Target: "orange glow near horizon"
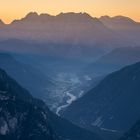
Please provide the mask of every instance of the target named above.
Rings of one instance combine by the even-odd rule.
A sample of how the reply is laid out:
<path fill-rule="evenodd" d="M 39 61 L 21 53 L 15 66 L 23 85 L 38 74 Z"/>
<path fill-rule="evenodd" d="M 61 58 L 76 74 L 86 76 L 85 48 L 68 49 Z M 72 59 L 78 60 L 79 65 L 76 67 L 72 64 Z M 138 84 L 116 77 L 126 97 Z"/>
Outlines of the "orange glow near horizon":
<path fill-rule="evenodd" d="M 74 1 L 76 0 L 67 1 L 67 2 L 64 0 L 29 0 L 31 1 L 25 0 L 3 0 L 5 1 L 1 1 L 0 8 L 0 19 L 2 19 L 5 23 L 9 23 L 15 19 L 19 19 L 23 17 L 28 13 L 34 11 L 40 14 L 41 13 L 48 13 L 54 15 L 56 15 L 60 13 L 61 12 L 86 12 L 90 14 L 91 16 L 95 17 L 99 17 L 105 15 L 113 16 L 120 15 L 126 16 L 131 18 L 135 20 L 136 21 L 140 22 L 140 0 L 94 0 L 80 0 Z"/>

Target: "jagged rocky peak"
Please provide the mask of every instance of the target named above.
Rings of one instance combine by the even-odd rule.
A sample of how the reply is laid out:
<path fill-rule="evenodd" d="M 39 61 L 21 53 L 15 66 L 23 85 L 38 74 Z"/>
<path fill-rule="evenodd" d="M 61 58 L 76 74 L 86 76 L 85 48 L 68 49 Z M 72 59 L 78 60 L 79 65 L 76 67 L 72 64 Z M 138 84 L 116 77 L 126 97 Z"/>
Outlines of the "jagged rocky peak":
<path fill-rule="evenodd" d="M 133 23 L 135 23 L 135 21 L 128 17 L 120 15 L 112 17 L 111 17 L 107 15 L 103 16 L 102 15 L 99 19 L 102 21 L 106 21 L 104 20 L 108 21 L 107 20 L 119 22 Z"/>
<path fill-rule="evenodd" d="M 32 20 L 37 19 L 41 19 L 46 18 L 47 19 L 49 17 L 55 17 L 50 15 L 51 14 L 43 13 L 39 15 L 37 12 L 31 12 L 29 13 L 25 16 L 25 19 L 34 19 Z"/>
<path fill-rule="evenodd" d="M 5 24 L 0 18 L 0 26 L 6 25 Z"/>
<path fill-rule="evenodd" d="M 38 20 L 39 15 L 38 14 L 37 12 L 31 12 L 27 14 L 24 18 L 15 20 L 11 23 L 14 24 L 12 23 L 22 22 L 29 22 Z"/>
<path fill-rule="evenodd" d="M 39 16 L 37 12 L 31 12 L 29 13 L 24 17 L 27 18 L 33 19 Z"/>
<path fill-rule="evenodd" d="M 37 12 L 32 12 L 28 13 L 24 18 L 17 20 L 15 20 L 11 23 L 24 22 L 38 22 L 36 23 L 41 22 L 46 22 L 52 20 L 54 16 L 52 16 L 46 13 L 43 13 L 39 15 Z"/>
<path fill-rule="evenodd" d="M 38 16 L 41 17 L 55 17 L 51 15 L 46 13 L 42 13 Z"/>
<path fill-rule="evenodd" d="M 68 22 L 68 20 L 72 21 L 73 20 L 79 21 L 83 20 L 81 21 L 86 20 L 84 21 L 88 20 L 92 20 L 95 19 L 88 14 L 86 13 L 80 13 L 82 12 L 78 13 L 71 12 L 67 13 L 63 13 L 63 12 L 59 14 L 55 17 L 62 20 L 67 20 Z"/>
<path fill-rule="evenodd" d="M 107 15 L 103 15 L 105 16 L 102 16 L 98 19 L 108 20 L 106 19 L 111 19 L 111 17 Z"/>
<path fill-rule="evenodd" d="M 81 17 L 85 16 L 83 17 L 88 17 L 92 18 L 88 13 L 84 12 L 85 13 L 80 12 L 80 13 L 71 12 L 65 13 L 62 12 L 56 16 L 61 17 L 63 16 L 64 17 L 70 16 L 68 17 L 75 16 L 80 16 L 78 17 L 83 16 Z"/>
<path fill-rule="evenodd" d="M 91 17 L 88 13 L 76 13 L 72 12 L 66 13 L 61 13 L 55 16 L 50 15 L 46 13 L 43 13 L 39 15 L 39 14 L 35 12 L 31 12 L 29 13 L 23 18 L 19 20 L 15 20 L 14 22 L 18 21 L 21 22 L 41 22 L 41 23 L 50 21 L 57 22 L 62 22 L 60 21 L 65 22 L 88 22 L 86 21 L 91 22 L 92 20 L 96 21 L 100 21 L 96 18 Z"/>
<path fill-rule="evenodd" d="M 135 21 L 128 17 L 119 15 L 119 16 L 112 17 L 112 19 L 117 20 L 119 20 L 125 22 L 133 22 L 134 24 Z"/>

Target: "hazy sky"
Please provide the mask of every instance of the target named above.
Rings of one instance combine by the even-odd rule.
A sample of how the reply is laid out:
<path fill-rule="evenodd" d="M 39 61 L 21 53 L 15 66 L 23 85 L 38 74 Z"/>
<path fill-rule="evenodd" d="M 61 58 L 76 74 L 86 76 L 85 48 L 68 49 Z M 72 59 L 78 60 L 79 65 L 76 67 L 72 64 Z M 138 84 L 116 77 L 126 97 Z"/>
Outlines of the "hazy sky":
<path fill-rule="evenodd" d="M 61 12 L 86 12 L 90 14 L 95 17 L 95 16 L 98 17 L 102 15 L 108 15 L 112 16 L 119 15 L 123 15 L 128 16 L 132 18 L 137 21 L 140 21 L 140 0 L 0 0 L 0 17 L 4 22 L 8 23 L 12 21 L 13 19 L 17 19 L 22 17 L 26 15 L 28 12 L 35 11 L 39 13 L 48 13 L 54 15 L 55 15 Z"/>

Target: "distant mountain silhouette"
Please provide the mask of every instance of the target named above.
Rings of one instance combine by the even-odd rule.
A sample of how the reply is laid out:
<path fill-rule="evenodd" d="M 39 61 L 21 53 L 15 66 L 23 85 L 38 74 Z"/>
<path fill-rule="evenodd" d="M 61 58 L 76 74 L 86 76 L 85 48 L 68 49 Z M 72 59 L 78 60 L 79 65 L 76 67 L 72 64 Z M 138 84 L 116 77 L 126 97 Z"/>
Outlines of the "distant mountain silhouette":
<path fill-rule="evenodd" d="M 111 17 L 113 18 L 107 16 L 99 18 L 95 18 L 86 13 L 72 13 L 74 12 L 66 13 L 61 13 L 55 16 L 47 14 L 38 14 L 35 12 L 31 12 L 24 17 L 18 20 L 14 20 L 11 24 L 2 26 L 0 29 L 0 41 L 1 39 L 0 46 L 2 50 L 6 48 L 10 49 L 10 47 L 2 47 L 2 45 L 6 45 L 6 42 L 11 42 L 11 50 L 17 48 L 18 50 L 25 51 L 28 45 L 28 49 L 37 51 L 36 52 L 41 51 L 37 48 L 43 48 L 43 53 L 45 48 L 48 52 L 48 54 L 53 54 L 57 55 L 58 53 L 62 55 L 62 54 L 68 57 L 81 57 L 89 58 L 86 60 L 93 60 L 92 57 L 96 58 L 100 56 L 99 53 L 102 54 L 111 49 L 121 47 L 132 46 L 136 46 L 140 45 L 139 34 L 140 36 L 140 23 L 136 22 L 129 18 L 121 16 Z M 14 41 L 19 40 L 23 41 L 22 44 L 15 44 Z M 28 43 L 25 42 L 30 42 L 30 46 Z M 17 47 L 16 45 L 21 46 Z M 20 48 L 22 45 L 22 49 Z M 4 42 L 2 41 L 7 40 Z"/>
<path fill-rule="evenodd" d="M 5 24 L 1 19 L 0 22 L 0 28 L 5 26 Z"/>
<path fill-rule="evenodd" d="M 103 16 L 99 18 L 100 21 L 108 27 L 113 29 L 117 29 L 115 30 L 119 29 L 123 29 L 130 28 L 131 29 L 133 27 L 138 27 L 140 23 L 136 22 L 130 18 L 129 17 L 121 16 L 110 17 L 108 16 Z"/>
<path fill-rule="evenodd" d="M 121 48 L 118 48 L 114 49 L 110 52 L 106 54 L 101 57 L 95 62 L 94 62 L 87 67 L 84 71 L 86 73 L 91 76 L 102 75 L 107 74 L 114 71 L 119 69 L 127 65 L 135 63 L 140 61 L 140 47 L 125 47 Z"/>
<path fill-rule="evenodd" d="M 136 22 L 128 17 L 120 16 L 111 17 L 107 16 L 104 16 L 99 19 L 105 26 L 114 31 L 119 35 L 117 36 L 122 36 L 123 41 L 124 40 L 128 40 L 126 41 L 131 42 L 132 40 L 134 41 L 134 45 L 138 43 L 139 45 L 138 37 L 139 39 L 140 33 L 140 23 L 138 22 Z"/>
<path fill-rule="evenodd" d="M 38 50 L 35 45 L 36 41 L 39 45 L 39 46 L 43 45 L 43 48 L 47 47 L 46 48 L 50 54 L 54 53 L 55 54 L 59 52 L 64 55 L 63 51 L 69 53 L 71 54 L 65 56 L 73 56 L 71 57 L 79 56 L 83 57 L 83 55 L 86 57 L 90 56 L 91 58 L 95 56 L 98 52 L 104 52 L 114 48 L 130 46 L 135 46 L 140 45 L 139 34 L 140 36 L 140 23 L 136 22 L 129 18 L 121 16 L 113 17 L 107 17 L 107 16 L 99 18 L 95 18 L 86 13 L 72 13 L 74 12 L 66 13 L 61 13 L 55 16 L 47 14 L 38 14 L 35 12 L 31 12 L 24 17 L 18 20 L 14 20 L 11 24 L 2 26 L 0 29 L 0 41 L 6 40 L 10 41 L 12 39 L 25 41 L 24 43 L 26 44 L 21 50 L 24 51 L 24 47 L 27 48 L 26 45 L 28 46 L 25 42 L 32 42 L 31 50 Z M 20 47 L 24 45 L 19 44 Z M 48 49 L 49 46 L 52 49 Z M 87 59 L 90 60 L 90 58 Z"/>
<path fill-rule="evenodd" d="M 85 22 L 87 19 L 87 21 L 90 20 L 88 21 L 97 20 L 99 23 L 98 19 L 91 17 L 89 14 L 85 13 L 76 13 L 72 12 L 68 13 L 61 13 L 55 16 L 54 16 L 47 14 L 40 14 L 39 16 L 39 14 L 35 12 L 32 12 L 28 13 L 25 17 L 20 20 L 15 20 L 11 23 L 14 24 L 17 22 L 40 22 L 44 23 L 42 22 L 47 22 L 51 21 L 55 22 L 59 21 L 60 22 L 74 22 L 72 21 L 83 22 L 81 21 Z"/>
<path fill-rule="evenodd" d="M 31 40 L 55 43 L 66 44 L 85 45 L 92 46 L 113 47 L 117 47 L 119 43 L 120 44 L 124 45 L 124 41 L 127 45 L 127 40 L 122 40 L 120 36 L 116 36 L 118 35 L 113 31 L 104 25 L 99 19 L 91 17 L 89 14 L 85 13 L 60 13 L 60 14 L 56 16 L 52 16 L 48 14 L 42 14 L 38 15 L 37 13 L 33 12 L 32 12 L 28 14 L 23 18 L 22 19 L 13 21 L 10 25 L 6 26 L 3 30 L 0 30 L 0 38 L 3 39 L 13 38 L 25 40 Z M 133 44 L 132 41 L 131 44 Z"/>
<path fill-rule="evenodd" d="M 93 59 L 97 58 L 104 54 L 108 49 L 105 50 L 105 49 L 98 46 L 94 46 L 94 47 L 83 45 L 81 46 L 69 43 L 53 43 L 32 41 L 27 41 L 19 39 L 7 39 L 9 40 L 0 41 L 0 50 L 3 51 L 9 51 L 14 53 L 18 53 L 32 54 L 40 54 L 49 56 L 53 56 L 53 57 L 62 59 L 71 60 L 78 60 L 82 61 L 89 62 L 93 61 Z"/>
<path fill-rule="evenodd" d="M 29 13 L 23 18 L 19 20 L 15 20 L 10 24 L 15 24 L 21 22 L 41 22 L 39 23 L 43 22 L 41 23 L 45 22 L 50 21 L 48 20 L 53 19 L 53 16 L 52 16 L 48 14 L 44 14 L 38 15 L 39 14 L 35 12 L 31 12 Z"/>

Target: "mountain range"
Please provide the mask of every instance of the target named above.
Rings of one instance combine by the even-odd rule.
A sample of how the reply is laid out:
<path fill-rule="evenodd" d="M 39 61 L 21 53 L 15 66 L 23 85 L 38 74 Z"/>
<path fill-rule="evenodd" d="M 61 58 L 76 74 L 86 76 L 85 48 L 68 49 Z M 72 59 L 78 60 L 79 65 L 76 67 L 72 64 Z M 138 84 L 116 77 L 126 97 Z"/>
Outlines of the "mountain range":
<path fill-rule="evenodd" d="M 0 140 L 46 140 L 119 140 L 139 140 L 140 136 L 140 111 L 139 102 L 140 98 L 139 94 L 140 90 L 139 86 L 140 80 L 140 23 L 133 20 L 128 17 L 120 16 L 111 17 L 105 16 L 98 18 L 93 17 L 86 13 L 61 13 L 55 16 L 47 14 L 39 14 L 35 12 L 31 12 L 21 19 L 15 20 L 9 24 L 6 24 L 0 19 Z"/>
<path fill-rule="evenodd" d="M 105 75 L 117 70 L 127 65 L 131 65 L 132 64 L 140 61 L 140 47 L 120 47 L 122 48 L 118 48 L 114 49 L 111 51 L 105 54 L 98 59 L 92 63 L 91 63 L 84 69 L 83 73 L 88 73 L 86 74 L 92 77 L 101 75 Z"/>
<path fill-rule="evenodd" d="M 78 43 L 86 44 L 87 41 L 87 43 L 92 45 L 94 41 L 98 40 L 100 35 L 100 39 L 102 39 L 109 38 L 104 36 L 107 32 L 108 36 L 112 35 L 112 33 L 108 30 L 106 28 L 98 19 L 94 18 L 93 18 L 89 15 L 85 13 L 62 13 L 56 16 L 51 16 L 47 14 L 39 15 L 36 13 L 28 13 L 26 17 L 21 19 L 22 20 L 16 20 L 11 23 L 11 24 L 6 26 L 0 30 L 1 34 L 2 33 L 0 37 L 13 38 L 21 39 L 32 40 L 57 43 L 62 43 L 80 44 Z M 91 33 L 94 33 L 92 32 L 97 32 L 95 33 L 93 38 Z M 9 30 L 8 31 L 8 32 L 5 31 Z"/>
<path fill-rule="evenodd" d="M 102 22 L 103 22 L 103 24 L 107 26 L 107 27 L 112 29 L 115 30 L 119 30 L 117 29 L 122 30 L 129 30 L 127 29 L 131 30 L 133 28 L 137 29 L 138 26 L 139 28 L 139 24 L 140 23 L 136 22 L 130 18 L 129 17 L 119 16 L 111 17 L 107 16 L 103 16 L 98 19 Z"/>
<path fill-rule="evenodd" d="M 119 37 L 120 36 L 123 37 L 124 41 L 126 39 L 131 42 L 132 40 L 136 42 L 134 43 L 138 43 L 138 40 L 140 33 L 139 23 L 137 22 L 136 22 L 130 18 L 129 17 L 119 16 L 112 17 L 106 16 L 102 16 L 100 19 L 100 20 L 104 25 L 117 33 Z"/>
<path fill-rule="evenodd" d="M 95 18 L 86 13 L 61 13 L 58 15 L 54 16 L 47 14 L 42 14 L 38 15 L 37 13 L 33 12 L 32 12 L 28 14 L 23 18 L 19 20 L 14 20 L 12 23 L 0 28 L 0 40 L 15 38 L 17 39 L 28 40 L 32 41 L 64 44 L 79 45 L 93 47 L 99 46 L 104 48 L 105 47 L 109 48 L 112 47 L 119 47 L 123 46 L 132 45 L 131 46 L 140 44 L 138 37 L 140 33 L 140 23 L 136 22 L 129 18 L 121 16 L 117 16 L 112 18 L 107 16 L 99 18 Z M 125 23 L 128 26 L 124 26 Z"/>

